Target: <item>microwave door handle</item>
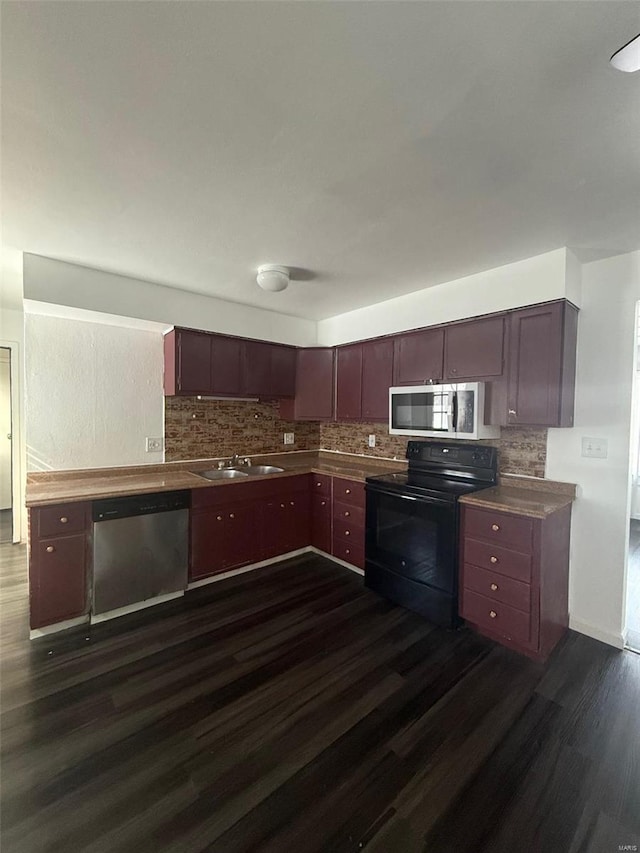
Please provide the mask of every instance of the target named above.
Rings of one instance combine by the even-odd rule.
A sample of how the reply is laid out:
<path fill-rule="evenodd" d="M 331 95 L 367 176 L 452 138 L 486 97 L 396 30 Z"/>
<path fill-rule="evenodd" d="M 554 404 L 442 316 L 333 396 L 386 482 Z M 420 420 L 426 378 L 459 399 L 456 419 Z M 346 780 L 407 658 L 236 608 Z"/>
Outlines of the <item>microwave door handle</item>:
<path fill-rule="evenodd" d="M 454 390 L 449 392 L 448 409 L 448 429 L 447 431 L 451 433 L 455 432 L 455 394 Z"/>
<path fill-rule="evenodd" d="M 457 393 L 453 391 L 452 396 L 452 423 L 453 431 L 456 432 L 458 431 L 458 404 Z"/>

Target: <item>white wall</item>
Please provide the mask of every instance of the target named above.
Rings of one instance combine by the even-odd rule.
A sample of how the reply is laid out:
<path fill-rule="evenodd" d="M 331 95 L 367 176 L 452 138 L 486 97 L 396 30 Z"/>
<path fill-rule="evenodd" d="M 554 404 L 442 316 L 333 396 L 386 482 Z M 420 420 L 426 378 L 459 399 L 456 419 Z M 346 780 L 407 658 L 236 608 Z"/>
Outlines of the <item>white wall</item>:
<path fill-rule="evenodd" d="M 163 323 L 168 326 L 177 325 L 301 346 L 313 346 L 316 342 L 316 322 L 194 293 L 26 253 L 24 257 L 24 299 L 78 308 L 102 313 Z"/>
<path fill-rule="evenodd" d="M 561 298 L 568 298 L 566 292 L 567 268 L 567 250 L 563 248 L 548 253 L 412 293 L 318 322 L 318 345 L 331 346 L 366 338 L 475 316 Z"/>
<path fill-rule="evenodd" d="M 22 303 L 23 291 L 23 275 L 22 252 L 14 248 L 3 245 L 0 254 L 0 345 L 10 347 L 11 353 L 12 432 L 12 451 L 13 473 L 12 490 L 13 516 L 13 541 L 25 540 L 27 535 L 27 515 L 25 507 L 26 467 L 26 445 L 24 425 L 24 319 Z"/>
<path fill-rule="evenodd" d="M 27 381 L 26 398 L 27 465 L 29 470 L 68 469 L 115 466 L 161 462 L 164 454 L 145 452 L 145 437 L 163 437 L 163 349 L 161 332 L 27 313 L 25 317 L 26 363 Z"/>
<path fill-rule="evenodd" d="M 549 430 L 546 477 L 579 484 L 579 497 L 573 506 L 570 585 L 571 626 L 577 630 L 618 646 L 622 646 L 625 614 L 625 570 L 628 545 L 628 526 L 630 495 L 630 432 L 635 341 L 635 305 L 640 296 L 640 251 L 584 265 L 582 269 L 582 306 L 579 321 L 575 428 Z M 608 439 L 608 458 L 604 460 L 583 458 L 580 453 L 582 436 Z"/>

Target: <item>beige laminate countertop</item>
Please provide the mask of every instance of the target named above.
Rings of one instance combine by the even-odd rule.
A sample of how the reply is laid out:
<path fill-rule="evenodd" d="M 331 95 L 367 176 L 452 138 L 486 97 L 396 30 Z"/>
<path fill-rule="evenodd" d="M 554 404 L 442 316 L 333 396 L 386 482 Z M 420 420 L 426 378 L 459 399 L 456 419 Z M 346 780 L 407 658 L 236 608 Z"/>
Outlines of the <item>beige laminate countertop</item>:
<path fill-rule="evenodd" d="M 26 492 L 26 506 L 33 507 L 62 503 L 185 489 L 222 488 L 239 483 L 237 479 L 209 481 L 195 473 L 217 467 L 217 459 L 124 468 L 32 473 L 28 477 Z M 282 478 L 308 473 L 317 473 L 363 481 L 369 476 L 385 471 L 404 470 L 407 463 L 393 460 L 361 457 L 344 454 L 311 451 L 274 455 L 252 456 L 253 464 L 267 464 L 282 467 L 284 472 L 247 478 L 241 482 Z"/>
<path fill-rule="evenodd" d="M 576 495 L 551 490 L 555 485 L 569 486 L 573 484 L 558 484 L 548 481 L 550 490 L 534 489 L 512 485 L 500 485 L 461 497 L 460 502 L 470 506 L 485 509 L 490 509 L 529 517 L 544 518 L 553 513 L 572 503 Z"/>

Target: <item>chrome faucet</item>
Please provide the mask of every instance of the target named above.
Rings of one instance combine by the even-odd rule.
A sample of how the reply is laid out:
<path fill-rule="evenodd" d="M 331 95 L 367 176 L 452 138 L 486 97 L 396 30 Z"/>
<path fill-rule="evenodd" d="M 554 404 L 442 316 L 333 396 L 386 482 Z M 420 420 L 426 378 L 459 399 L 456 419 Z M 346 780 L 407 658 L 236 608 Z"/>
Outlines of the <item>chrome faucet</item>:
<path fill-rule="evenodd" d="M 241 462 L 241 457 L 236 453 L 234 453 L 230 460 L 229 467 L 234 467 L 238 466 Z"/>

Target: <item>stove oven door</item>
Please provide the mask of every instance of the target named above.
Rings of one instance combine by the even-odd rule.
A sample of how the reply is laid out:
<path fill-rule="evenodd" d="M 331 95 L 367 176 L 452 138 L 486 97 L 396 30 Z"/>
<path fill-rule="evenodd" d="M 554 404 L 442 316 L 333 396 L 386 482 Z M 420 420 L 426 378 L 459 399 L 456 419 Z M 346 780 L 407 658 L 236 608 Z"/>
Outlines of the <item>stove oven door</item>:
<path fill-rule="evenodd" d="M 424 498 L 383 489 L 367 483 L 365 578 L 367 586 L 402 605 L 421 613 L 435 623 L 451 627 L 457 623 L 457 577 L 458 573 L 457 542 L 457 505 L 454 498 Z"/>

